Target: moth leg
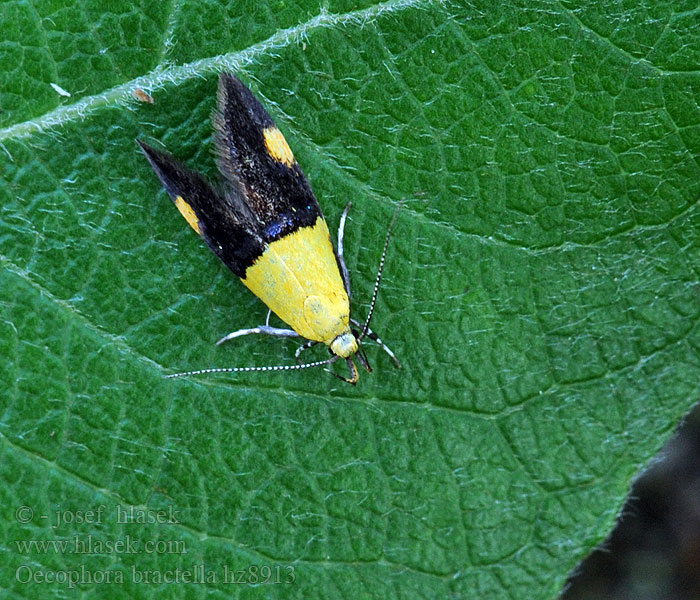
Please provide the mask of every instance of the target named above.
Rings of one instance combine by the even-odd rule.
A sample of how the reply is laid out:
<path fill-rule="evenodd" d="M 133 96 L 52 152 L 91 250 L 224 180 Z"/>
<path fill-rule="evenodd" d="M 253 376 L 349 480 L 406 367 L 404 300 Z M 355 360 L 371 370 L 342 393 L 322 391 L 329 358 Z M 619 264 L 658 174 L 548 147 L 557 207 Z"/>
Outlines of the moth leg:
<path fill-rule="evenodd" d="M 368 328 L 367 331 L 366 336 L 372 340 L 382 349 L 388 354 L 394 363 L 397 368 L 401 368 L 401 364 L 395 355 L 384 343 L 372 330 Z M 351 318 L 351 323 L 357 327 L 361 328 L 362 324 Z"/>
<path fill-rule="evenodd" d="M 303 351 L 310 348 L 318 343 L 318 342 L 311 340 L 307 340 L 304 344 L 300 345 L 295 352 L 295 358 L 298 359 Z"/>
<path fill-rule="evenodd" d="M 350 207 L 352 203 L 348 202 L 345 207 L 340 219 L 337 239 L 338 241 L 337 260 L 340 272 L 348 298 L 350 298 L 350 286 L 349 273 L 343 257 L 343 241 L 345 224 Z"/>
<path fill-rule="evenodd" d="M 326 371 L 335 377 L 350 384 L 355 385 L 359 379 L 359 373 L 352 359 L 348 358 L 345 360 L 349 370 L 350 377 L 346 378 L 336 373 L 330 369 L 326 369 Z"/>
<path fill-rule="evenodd" d="M 290 329 L 284 329 L 272 327 L 265 325 L 247 329 L 241 329 L 230 333 L 216 342 L 217 346 L 229 340 L 246 335 L 253 334 L 262 334 L 280 337 L 300 337 L 298 333 Z"/>
<path fill-rule="evenodd" d="M 271 309 L 268 309 L 268 312 L 266 317 L 265 326 L 268 327 L 269 327 L 269 323 L 270 317 L 272 313 Z"/>

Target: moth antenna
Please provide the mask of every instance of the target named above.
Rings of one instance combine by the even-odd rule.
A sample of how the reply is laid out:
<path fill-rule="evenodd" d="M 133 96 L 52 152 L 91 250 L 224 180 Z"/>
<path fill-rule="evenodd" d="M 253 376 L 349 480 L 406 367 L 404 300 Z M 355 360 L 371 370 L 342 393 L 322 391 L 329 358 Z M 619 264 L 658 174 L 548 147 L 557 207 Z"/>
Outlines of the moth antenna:
<path fill-rule="evenodd" d="M 204 369 L 171 374 L 163 376 L 166 379 L 176 378 L 188 376 L 215 373 L 246 372 L 261 371 L 285 371 L 306 369 L 330 364 L 336 361 L 340 357 L 334 356 L 326 360 L 294 365 L 282 365 L 272 366 L 250 367 L 214 368 Z"/>
<path fill-rule="evenodd" d="M 382 275 L 391 234 L 399 213 L 403 204 L 403 200 L 401 200 L 398 205 L 395 211 L 387 231 L 376 278 L 371 301 L 368 315 L 357 341 L 362 340 L 369 330 L 369 326 L 374 310 L 378 294 L 378 291 Z"/>

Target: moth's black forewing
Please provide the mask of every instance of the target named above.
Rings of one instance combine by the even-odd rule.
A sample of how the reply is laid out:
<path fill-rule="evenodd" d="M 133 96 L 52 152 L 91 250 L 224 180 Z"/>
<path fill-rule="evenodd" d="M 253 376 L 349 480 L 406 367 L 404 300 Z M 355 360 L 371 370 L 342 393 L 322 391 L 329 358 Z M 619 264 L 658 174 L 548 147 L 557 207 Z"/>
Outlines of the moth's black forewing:
<path fill-rule="evenodd" d="M 142 150 L 162 184 L 174 202 L 178 196 L 193 210 L 197 218 L 200 234 L 212 251 L 239 277 L 244 278 L 246 269 L 264 252 L 264 243 L 259 234 L 257 225 L 240 200 L 233 200 L 230 195 L 224 196 L 219 194 L 197 173 L 190 170 L 167 153 L 156 150 L 141 141 L 137 140 Z"/>
<path fill-rule="evenodd" d="M 245 271 L 265 251 L 266 245 L 291 233 L 302 227 L 313 226 L 321 215 L 321 210 L 303 173 L 295 160 L 285 161 L 269 152 L 265 144 L 264 130 L 275 127 L 274 121 L 255 97 L 233 74 L 222 73 L 219 79 L 217 108 L 213 116 L 218 167 L 225 179 L 224 191 L 220 193 L 214 190 L 200 174 L 190 170 L 167 153 L 156 150 L 139 141 L 141 148 L 174 202 L 179 195 L 195 213 L 201 235 L 213 252 L 239 277 L 245 278 Z"/>
<path fill-rule="evenodd" d="M 263 131 L 275 125 L 271 117 L 248 89 L 233 75 L 225 73 L 220 75 L 218 93 L 218 104 L 213 120 L 216 133 L 215 140 L 219 169 L 231 187 L 234 198 L 243 200 L 250 208 L 260 224 L 259 234 L 266 243 L 285 236 L 301 227 L 313 225 L 322 212 L 301 169 L 295 161 L 290 165 L 278 160 L 269 154 L 265 146 Z"/>

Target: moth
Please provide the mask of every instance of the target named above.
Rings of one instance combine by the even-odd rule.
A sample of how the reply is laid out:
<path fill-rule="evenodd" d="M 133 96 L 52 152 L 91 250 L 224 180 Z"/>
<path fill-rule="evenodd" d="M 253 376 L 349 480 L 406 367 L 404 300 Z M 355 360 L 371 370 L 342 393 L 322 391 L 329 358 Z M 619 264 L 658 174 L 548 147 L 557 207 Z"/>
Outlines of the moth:
<path fill-rule="evenodd" d="M 309 184 L 284 137 L 268 113 L 245 85 L 232 74 L 222 73 L 219 78 L 216 109 L 213 116 L 214 138 L 218 169 L 222 176 L 221 186 L 214 188 L 198 173 L 191 170 L 167 153 L 153 148 L 141 141 L 137 141 L 161 183 L 182 215 L 218 258 L 290 328 L 281 328 L 269 326 L 269 313 L 265 325 L 235 331 L 222 338 L 218 343 L 251 334 L 304 338 L 306 342 L 295 352 L 298 360 L 302 350 L 319 343 L 326 344 L 331 356 L 324 360 L 293 365 L 204 369 L 167 375 L 171 377 L 224 372 L 296 370 L 331 364 L 340 359 L 346 360 L 349 377 L 336 376 L 351 384 L 358 382 L 359 374 L 353 358 L 370 373 L 371 369 L 361 344 L 365 337 L 372 339 L 389 355 L 397 367 L 401 365 L 394 354 L 369 327 L 375 305 L 391 232 L 398 213 L 397 208 L 386 236 L 367 319 L 362 324 L 351 317 L 349 274 L 343 258 L 343 234 L 350 203 L 346 207 L 340 220 L 337 251 L 333 246 L 325 219 Z"/>

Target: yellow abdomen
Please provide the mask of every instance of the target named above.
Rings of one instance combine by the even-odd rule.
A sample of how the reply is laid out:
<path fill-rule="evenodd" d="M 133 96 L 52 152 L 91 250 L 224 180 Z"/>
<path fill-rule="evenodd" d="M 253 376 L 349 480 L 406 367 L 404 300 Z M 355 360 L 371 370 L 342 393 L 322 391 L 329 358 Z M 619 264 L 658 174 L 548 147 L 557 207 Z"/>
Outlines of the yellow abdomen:
<path fill-rule="evenodd" d="M 349 331 L 349 301 L 339 271 L 325 220 L 320 216 L 312 227 L 303 227 L 269 244 L 263 255 L 247 269 L 243 283 L 271 309 L 276 315 L 295 330 L 302 337 L 329 345 L 337 336 Z"/>

